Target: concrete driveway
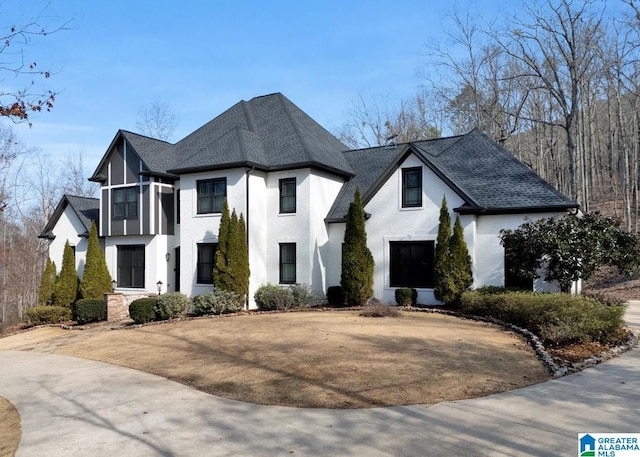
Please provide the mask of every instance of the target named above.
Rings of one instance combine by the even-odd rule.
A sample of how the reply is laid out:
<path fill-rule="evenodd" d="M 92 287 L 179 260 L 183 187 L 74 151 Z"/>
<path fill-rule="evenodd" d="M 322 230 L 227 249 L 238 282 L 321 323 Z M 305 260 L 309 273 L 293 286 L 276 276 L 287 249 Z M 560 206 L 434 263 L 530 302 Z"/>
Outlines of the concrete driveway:
<path fill-rule="evenodd" d="M 17 457 L 46 456 L 418 456 L 453 455 L 509 456 L 526 455 L 577 455 L 577 433 L 638 432 L 640 428 L 640 349 L 636 348 L 608 362 L 574 375 L 509 392 L 476 399 L 442 403 L 432 406 L 409 406 L 360 410 L 301 409 L 255 405 L 218 398 L 150 374 L 97 362 L 57 355 L 0 350 L 0 395 L 10 400 L 21 413 L 23 434 Z M 630 325 L 640 329 L 640 302 L 632 302 L 626 316 Z"/>

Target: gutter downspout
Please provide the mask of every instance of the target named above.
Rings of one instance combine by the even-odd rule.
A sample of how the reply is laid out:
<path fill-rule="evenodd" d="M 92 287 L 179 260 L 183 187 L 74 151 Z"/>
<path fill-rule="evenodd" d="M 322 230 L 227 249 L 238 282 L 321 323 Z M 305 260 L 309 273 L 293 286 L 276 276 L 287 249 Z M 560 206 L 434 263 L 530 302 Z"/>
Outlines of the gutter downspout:
<path fill-rule="evenodd" d="M 247 252 L 248 258 L 250 252 L 249 241 L 250 237 L 249 235 L 250 231 L 249 226 L 250 228 L 249 218 L 250 220 L 249 211 L 249 205 L 250 201 L 249 196 L 250 187 L 249 184 L 249 180 L 251 172 L 255 169 L 255 167 L 247 168 L 245 175 L 245 201 L 246 216 L 245 220 L 246 224 L 246 236 Z M 247 295 L 245 302 L 245 309 L 249 311 L 249 298 Z"/>

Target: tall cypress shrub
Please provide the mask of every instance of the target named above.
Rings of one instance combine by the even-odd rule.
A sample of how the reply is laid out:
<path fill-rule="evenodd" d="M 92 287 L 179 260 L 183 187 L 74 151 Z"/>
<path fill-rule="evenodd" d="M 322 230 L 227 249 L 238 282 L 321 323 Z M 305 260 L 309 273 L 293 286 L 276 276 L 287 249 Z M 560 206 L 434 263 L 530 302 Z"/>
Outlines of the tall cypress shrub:
<path fill-rule="evenodd" d="M 345 230 L 342 261 L 341 284 L 347 305 L 356 306 L 365 305 L 373 295 L 373 284 L 374 262 L 373 256 L 367 246 L 367 240 L 365 226 L 365 215 L 359 189 L 355 191 L 354 200 L 350 205 L 348 210 Z"/>
<path fill-rule="evenodd" d="M 69 307 L 76 301 L 78 293 L 78 278 L 75 266 L 75 259 L 73 251 L 67 240 L 64 248 L 61 272 L 56 282 L 54 294 L 54 301 L 57 306 Z"/>
<path fill-rule="evenodd" d="M 56 278 L 57 277 L 55 264 L 51 260 L 50 258 L 47 258 L 45 268 L 42 274 L 38 296 L 38 304 L 41 306 L 48 305 L 53 303 L 53 295 Z"/>
<path fill-rule="evenodd" d="M 100 246 L 95 222 L 92 222 L 88 243 L 85 267 L 82 280 L 80 284 L 80 294 L 82 298 L 89 299 L 102 299 L 104 294 L 111 291 L 111 278 L 108 269 L 103 251 Z"/>
<path fill-rule="evenodd" d="M 224 290 L 238 292 L 238 280 L 240 273 L 239 235 L 238 222 L 238 217 L 234 208 L 231 213 L 227 243 L 227 272 L 226 270 L 227 281 Z"/>
<path fill-rule="evenodd" d="M 453 233 L 449 241 L 449 251 L 451 262 L 451 272 L 453 284 L 453 288 L 452 292 L 454 304 L 458 304 L 463 292 L 467 290 L 471 285 L 473 281 L 472 272 L 472 263 L 466 242 L 464 238 L 464 234 L 459 215 L 456 215 L 456 217 L 453 229 Z"/>
<path fill-rule="evenodd" d="M 245 303 L 248 296 L 249 290 L 250 271 L 246 224 L 242 213 L 241 212 L 238 221 L 238 253 L 239 259 L 238 263 L 237 292 L 242 296 Z"/>
<path fill-rule="evenodd" d="M 436 298 L 448 304 L 452 299 L 452 294 L 450 293 L 453 288 L 452 265 L 452 261 L 449 248 L 451 233 L 451 220 L 447 206 L 446 197 L 443 196 L 439 218 L 439 225 L 435 248 L 434 285 L 434 294 Z"/>
<path fill-rule="evenodd" d="M 228 278 L 228 243 L 230 228 L 230 216 L 227 202 L 225 199 L 223 206 L 218 234 L 218 245 L 215 255 L 213 273 L 213 281 L 215 289 L 228 290 L 229 279 Z"/>

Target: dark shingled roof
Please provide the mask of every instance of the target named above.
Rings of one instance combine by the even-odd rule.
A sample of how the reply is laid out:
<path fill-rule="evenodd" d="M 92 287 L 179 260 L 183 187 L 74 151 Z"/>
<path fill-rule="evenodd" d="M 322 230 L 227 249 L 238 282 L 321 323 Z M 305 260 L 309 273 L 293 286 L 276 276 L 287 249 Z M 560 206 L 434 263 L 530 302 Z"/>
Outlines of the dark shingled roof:
<path fill-rule="evenodd" d="M 360 188 L 365 203 L 369 200 L 408 154 L 413 152 L 457 193 L 466 203 L 455 210 L 460 213 L 493 214 L 536 212 L 577 208 L 577 204 L 568 199 L 505 149 L 477 129 L 465 135 L 408 143 L 393 149 L 382 147 L 345 152 L 345 156 L 355 170 L 356 176 L 345 184 L 327 218 L 328 222 L 344 220 L 356 186 Z"/>
<path fill-rule="evenodd" d="M 99 218 L 99 199 L 95 198 L 82 197 L 65 194 L 62 198 L 49 221 L 38 238 L 53 238 L 52 231 L 68 204 L 78 217 L 86 230 L 81 236 L 88 235 L 91 228 L 91 222 L 98 224 Z"/>

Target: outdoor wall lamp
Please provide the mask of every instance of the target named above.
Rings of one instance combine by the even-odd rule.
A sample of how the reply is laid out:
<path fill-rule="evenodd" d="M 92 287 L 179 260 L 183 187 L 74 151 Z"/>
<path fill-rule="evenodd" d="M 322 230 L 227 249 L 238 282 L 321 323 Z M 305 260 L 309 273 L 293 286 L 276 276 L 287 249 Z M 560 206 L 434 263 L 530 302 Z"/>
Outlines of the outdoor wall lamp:
<path fill-rule="evenodd" d="M 117 285 L 117 282 L 114 278 L 111 282 L 111 286 L 112 292 L 116 292 L 115 291 Z"/>
<path fill-rule="evenodd" d="M 170 260 L 170 253 L 166 253 L 165 258 L 168 263 Z"/>
<path fill-rule="evenodd" d="M 158 281 L 156 284 L 158 293 L 158 295 L 161 295 L 162 287 L 163 284 L 162 281 Z"/>

